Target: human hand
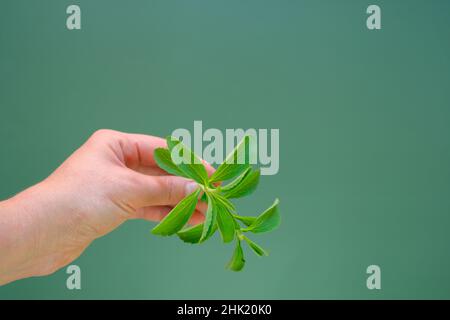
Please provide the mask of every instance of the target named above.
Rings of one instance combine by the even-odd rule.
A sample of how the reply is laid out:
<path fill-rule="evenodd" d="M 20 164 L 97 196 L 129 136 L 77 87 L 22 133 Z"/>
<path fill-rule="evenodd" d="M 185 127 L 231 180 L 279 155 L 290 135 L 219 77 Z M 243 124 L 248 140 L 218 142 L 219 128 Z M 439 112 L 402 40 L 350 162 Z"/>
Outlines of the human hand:
<path fill-rule="evenodd" d="M 138 134 L 128 134 L 110 130 L 98 130 L 56 170 L 45 180 L 9 199 L 0 203 L 0 285 L 21 278 L 50 274 L 77 258 L 93 240 L 110 232 L 128 219 L 142 219 L 159 221 L 183 198 L 197 188 L 197 184 L 187 179 L 168 175 L 155 164 L 153 157 L 153 149 L 166 146 L 164 139 Z M 206 204 L 200 201 L 189 223 L 196 224 L 203 221 Z M 205 165 L 210 175 L 214 170 L 211 166 Z"/>

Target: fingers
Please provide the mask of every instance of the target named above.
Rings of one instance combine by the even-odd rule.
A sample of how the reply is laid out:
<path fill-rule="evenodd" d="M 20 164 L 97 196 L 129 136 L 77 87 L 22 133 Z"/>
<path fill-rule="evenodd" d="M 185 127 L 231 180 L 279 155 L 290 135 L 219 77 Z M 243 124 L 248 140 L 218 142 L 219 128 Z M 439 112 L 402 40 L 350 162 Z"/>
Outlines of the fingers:
<path fill-rule="evenodd" d="M 168 148 L 165 140 L 161 138 L 157 137 L 139 134 L 125 134 L 128 140 L 129 144 L 128 146 L 125 146 L 128 151 L 129 156 L 127 161 L 132 164 L 134 168 L 138 166 L 140 167 L 140 171 L 145 170 L 150 171 L 149 167 L 154 167 L 159 168 L 156 163 L 153 157 L 154 150 L 157 148 Z M 202 162 L 209 176 L 211 176 L 215 172 L 215 168 L 203 159 Z M 134 163 L 137 161 L 135 158 L 137 157 L 138 159 L 138 163 Z"/>
<path fill-rule="evenodd" d="M 148 174 L 145 172 L 151 172 L 151 167 L 159 168 L 156 163 L 153 156 L 155 148 L 168 148 L 165 139 L 158 137 L 141 134 L 136 134 L 117 132 L 118 131 L 103 130 L 105 135 L 115 136 L 122 154 L 121 158 L 127 167 Z M 211 165 L 204 160 L 201 160 L 207 171 L 209 176 L 213 174 L 215 170 Z"/>
<path fill-rule="evenodd" d="M 136 171 L 143 174 L 153 176 L 157 176 L 168 175 L 168 173 L 162 169 L 158 167 L 152 166 L 144 166 L 140 165 L 134 170 Z"/>
<path fill-rule="evenodd" d="M 136 215 L 132 218 L 138 219 L 142 219 L 150 221 L 161 221 L 173 208 L 169 206 L 152 206 L 150 207 L 144 207 L 137 210 Z M 188 222 L 189 225 L 194 225 L 204 222 L 204 216 L 199 210 L 195 210 Z"/>
<path fill-rule="evenodd" d="M 94 144 L 97 148 L 106 147 L 110 150 L 112 150 L 120 162 L 133 169 L 140 165 L 145 166 L 156 166 L 153 156 L 153 153 L 156 148 L 162 148 L 166 147 L 166 143 L 164 139 L 152 136 L 140 134 L 132 134 L 106 129 L 99 129 L 89 139 L 89 144 Z"/>
<path fill-rule="evenodd" d="M 199 200 L 196 207 L 198 211 L 199 211 L 204 214 L 206 214 L 207 208 L 208 208 L 208 204 L 205 202 Z"/>
<path fill-rule="evenodd" d="M 188 195 L 195 191 L 198 187 L 197 183 L 196 183 L 191 180 L 180 177 L 166 175 L 164 176 L 148 176 L 134 171 L 130 171 L 130 181 L 132 181 L 130 190 L 128 190 L 128 201 L 136 208 L 147 206 L 171 206 L 176 204 Z"/>
<path fill-rule="evenodd" d="M 140 166 L 155 167 L 156 163 L 153 156 L 155 149 L 160 148 L 165 148 L 166 144 L 165 140 L 161 138 L 147 135 L 137 134 L 131 134 L 123 133 L 124 138 L 121 142 L 121 147 L 123 154 L 125 163 L 128 168 L 134 169 Z"/>

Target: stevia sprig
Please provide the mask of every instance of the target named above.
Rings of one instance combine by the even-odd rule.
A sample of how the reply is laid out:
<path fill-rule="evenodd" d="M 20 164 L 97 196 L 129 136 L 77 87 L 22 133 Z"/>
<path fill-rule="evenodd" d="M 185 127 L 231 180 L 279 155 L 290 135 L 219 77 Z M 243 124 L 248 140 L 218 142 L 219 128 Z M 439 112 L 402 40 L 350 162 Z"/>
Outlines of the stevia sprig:
<path fill-rule="evenodd" d="M 152 229 L 154 235 L 169 236 L 175 234 L 185 243 L 198 244 L 208 240 L 218 229 L 223 242 L 227 243 L 235 241 L 235 248 L 231 259 L 227 266 L 230 270 L 239 271 L 245 266 L 244 252 L 240 243 L 244 242 L 259 256 L 268 256 L 267 251 L 246 236 L 245 233 L 260 233 L 269 232 L 280 225 L 279 202 L 277 198 L 272 205 L 258 216 L 242 216 L 237 214 L 235 206 L 229 199 L 247 196 L 256 190 L 260 179 L 260 170 L 252 168 L 249 160 L 251 136 L 246 136 L 226 158 L 226 159 L 209 178 L 205 168 L 199 157 L 177 139 L 170 136 L 166 138 L 168 149 L 159 148 L 154 151 L 154 159 L 160 168 L 171 174 L 191 179 L 198 183 L 199 188 L 179 202 L 159 224 Z M 195 209 L 201 192 L 203 192 L 201 200 L 207 202 L 208 206 L 204 222 L 195 226 L 185 226 Z M 217 182 L 232 181 L 227 184 L 217 186 Z"/>

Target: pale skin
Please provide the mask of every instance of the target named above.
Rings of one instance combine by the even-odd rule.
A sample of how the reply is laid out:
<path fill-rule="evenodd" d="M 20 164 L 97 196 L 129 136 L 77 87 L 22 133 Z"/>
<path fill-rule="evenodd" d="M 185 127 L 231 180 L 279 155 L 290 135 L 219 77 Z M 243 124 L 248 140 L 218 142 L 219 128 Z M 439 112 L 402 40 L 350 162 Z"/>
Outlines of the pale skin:
<path fill-rule="evenodd" d="M 197 185 L 190 180 L 169 175 L 158 167 L 153 158 L 153 149 L 166 146 L 165 140 L 157 137 L 135 134 L 130 134 L 109 130 L 98 130 L 58 168 L 48 177 L 41 182 L 0 203 L 0 285 L 28 277 L 48 275 L 65 266 L 74 260 L 96 239 L 110 232 L 129 219 L 143 219 L 153 221 L 159 221 L 183 198 L 194 191 Z M 189 223 L 195 224 L 203 222 L 206 205 L 200 201 Z M 214 169 L 206 164 L 207 169 L 210 175 Z"/>

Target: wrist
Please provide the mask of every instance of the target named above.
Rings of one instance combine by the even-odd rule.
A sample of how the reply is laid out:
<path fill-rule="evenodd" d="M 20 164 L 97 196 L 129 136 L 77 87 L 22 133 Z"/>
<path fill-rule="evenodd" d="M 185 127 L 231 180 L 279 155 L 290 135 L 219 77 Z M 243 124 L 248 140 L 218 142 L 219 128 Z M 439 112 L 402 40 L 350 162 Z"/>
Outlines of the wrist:
<path fill-rule="evenodd" d="M 19 279 L 36 275 L 33 267 L 35 259 L 38 253 L 39 237 L 39 227 L 41 218 L 40 213 L 35 209 L 39 207 L 36 202 L 42 197 L 39 194 L 39 184 L 26 190 L 7 200 L 0 202 L 0 285 Z"/>

